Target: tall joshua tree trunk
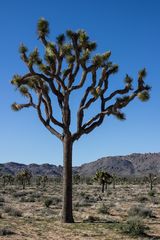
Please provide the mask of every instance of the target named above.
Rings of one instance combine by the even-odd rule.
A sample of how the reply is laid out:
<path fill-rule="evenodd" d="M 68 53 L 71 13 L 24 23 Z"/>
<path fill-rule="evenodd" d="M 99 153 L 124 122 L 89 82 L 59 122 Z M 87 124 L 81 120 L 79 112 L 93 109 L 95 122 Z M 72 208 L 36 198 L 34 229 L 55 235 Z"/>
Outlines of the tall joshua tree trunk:
<path fill-rule="evenodd" d="M 69 223 L 70 223 L 74 222 L 73 218 L 72 209 L 72 149 L 73 143 L 71 137 L 72 136 L 65 136 L 63 143 L 63 199 L 62 218 L 62 222 Z"/>
<path fill-rule="evenodd" d="M 105 182 L 103 180 L 102 183 L 102 193 L 104 193 Z"/>

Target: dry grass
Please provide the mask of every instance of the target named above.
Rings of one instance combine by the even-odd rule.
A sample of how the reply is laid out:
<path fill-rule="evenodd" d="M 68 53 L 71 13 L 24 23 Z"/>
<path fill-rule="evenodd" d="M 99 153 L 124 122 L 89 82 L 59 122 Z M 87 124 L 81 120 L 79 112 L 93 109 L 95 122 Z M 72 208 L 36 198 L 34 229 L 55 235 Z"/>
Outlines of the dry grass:
<path fill-rule="evenodd" d="M 2 234 L 4 229 L 7 229 L 6 233 L 2 237 L 0 234 L 0 239 L 7 240 L 18 240 L 22 239 L 29 240 L 53 239 L 58 240 L 64 239 L 65 240 L 77 240 L 75 239 L 88 240 L 115 240 L 122 239 L 126 240 L 139 239 L 160 239 L 160 188 L 157 184 L 155 196 L 149 196 L 147 186 L 143 185 L 139 186 L 135 185 L 125 186 L 118 185 L 114 191 L 111 186 L 107 192 L 102 195 L 100 191 L 101 188 L 97 185 L 74 185 L 73 190 L 73 196 L 75 224 L 60 224 L 60 216 L 62 204 L 61 200 L 62 186 L 59 184 L 51 185 L 51 184 L 44 189 L 38 189 L 35 187 L 29 187 L 25 190 L 18 190 L 17 186 L 11 186 L 0 190 L 0 197 L 2 203 L 0 210 L 1 217 L 0 220 L 0 231 Z M 142 204 L 153 213 L 153 217 L 143 218 L 143 222 L 146 227 L 145 234 L 141 236 L 132 237 L 131 235 L 127 234 L 122 231 L 122 226 L 127 223 L 129 210 L 136 206 L 142 206 Z M 4 210 L 10 205 L 13 209 L 18 209 L 22 214 L 21 218 L 15 215 L 9 214 Z M 52 200 L 51 205 L 47 208 L 44 204 L 47 198 Z M 6 234 L 9 233 L 15 233 L 13 234 Z"/>

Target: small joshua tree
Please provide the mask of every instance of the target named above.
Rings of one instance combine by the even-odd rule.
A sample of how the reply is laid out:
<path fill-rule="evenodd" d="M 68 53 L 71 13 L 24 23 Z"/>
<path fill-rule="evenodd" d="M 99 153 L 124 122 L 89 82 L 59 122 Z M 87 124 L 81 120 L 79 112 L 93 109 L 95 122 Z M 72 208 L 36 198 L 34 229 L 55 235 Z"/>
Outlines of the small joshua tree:
<path fill-rule="evenodd" d="M 26 184 L 30 185 L 30 183 L 32 176 L 31 172 L 27 169 L 22 169 L 24 170 L 19 171 L 16 176 L 17 182 L 19 182 L 22 186 L 24 190 L 26 185 Z"/>
<path fill-rule="evenodd" d="M 109 77 L 118 72 L 118 65 L 112 63 L 109 58 L 112 52 L 108 51 L 102 54 L 93 55 L 93 52 L 96 48 L 96 43 L 91 41 L 85 30 L 72 31 L 67 29 L 66 34 L 59 35 L 54 43 L 48 40 L 49 28 L 48 22 L 44 19 L 40 19 L 38 23 L 38 30 L 37 28 L 38 37 L 44 48 L 44 59 L 41 58 L 37 48 L 29 54 L 27 47 L 22 44 L 19 49 L 22 58 L 28 69 L 26 74 L 22 76 L 16 74 L 11 81 L 25 98 L 29 99 L 27 103 L 21 104 L 14 103 L 11 108 L 16 111 L 32 107 L 37 113 L 40 120 L 45 127 L 63 143 L 63 199 L 62 222 L 73 222 L 72 205 L 72 151 L 74 142 L 80 139 L 81 136 L 90 133 L 104 122 L 105 117 L 112 115 L 121 120 L 125 120 L 125 115 L 121 110 L 137 97 L 143 101 L 148 100 L 150 87 L 144 83 L 144 79 L 146 75 L 145 69 L 141 70 L 138 76 L 137 87 L 132 84 L 133 80 L 128 74 L 124 79 L 125 84 L 124 88 L 114 90 L 109 93 Z M 72 113 L 76 109 L 72 109 L 73 105 L 73 101 L 70 96 L 79 89 L 79 94 L 74 103 L 79 100 L 78 108 L 76 114 L 77 118 L 76 131 L 71 130 Z M 87 121 L 85 114 L 89 108 L 95 105 L 100 107 L 96 114 L 91 116 Z"/>
<path fill-rule="evenodd" d="M 4 187 L 9 184 L 11 184 L 9 185 L 13 184 L 14 180 L 14 178 L 11 174 L 7 174 L 2 176 L 3 185 Z"/>
<path fill-rule="evenodd" d="M 157 178 L 154 174 L 150 173 L 149 174 L 147 178 L 147 179 L 150 184 L 150 191 L 154 190 L 153 189 L 153 185 L 154 183 L 157 179 Z"/>
<path fill-rule="evenodd" d="M 48 182 L 49 181 L 48 176 L 44 175 L 45 176 L 37 176 L 36 179 L 36 185 L 37 187 L 42 186 L 44 189 L 46 186 L 46 185 Z"/>
<path fill-rule="evenodd" d="M 79 184 L 81 180 L 81 178 L 79 174 L 75 174 L 74 176 L 73 174 L 73 183 L 75 184 Z"/>
<path fill-rule="evenodd" d="M 110 174 L 105 171 L 98 170 L 96 173 L 95 178 L 94 176 L 94 180 L 99 182 L 100 184 L 101 186 L 102 184 L 102 193 L 104 193 L 105 185 L 107 190 L 108 183 L 109 184 L 112 182 L 113 178 Z"/>

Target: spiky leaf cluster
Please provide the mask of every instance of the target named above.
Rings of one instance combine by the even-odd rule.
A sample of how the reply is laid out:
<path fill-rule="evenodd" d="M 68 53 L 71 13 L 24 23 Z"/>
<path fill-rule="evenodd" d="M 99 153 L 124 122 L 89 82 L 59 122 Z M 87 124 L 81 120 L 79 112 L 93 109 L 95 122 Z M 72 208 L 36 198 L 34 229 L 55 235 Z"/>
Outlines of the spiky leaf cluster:
<path fill-rule="evenodd" d="M 57 39 L 57 44 L 61 46 L 64 44 L 65 40 L 65 35 L 63 34 L 59 34 L 61 35 L 57 36 L 56 41 Z"/>
<path fill-rule="evenodd" d="M 124 80 L 125 83 L 130 84 L 134 81 L 133 80 L 127 73 L 126 76 Z"/>
<path fill-rule="evenodd" d="M 23 96 L 27 96 L 28 94 L 28 88 L 27 87 L 22 85 L 22 86 L 19 87 L 20 94 L 21 93 Z"/>
<path fill-rule="evenodd" d="M 37 48 L 36 47 L 33 51 L 33 52 L 30 53 L 29 58 L 29 64 L 31 65 L 36 64 L 40 64 L 42 61 L 39 56 L 39 53 Z"/>
<path fill-rule="evenodd" d="M 47 22 L 44 18 L 40 18 L 38 22 L 38 27 L 37 25 L 38 30 L 37 28 L 38 32 L 38 36 L 41 38 L 42 38 L 48 35 L 49 33 L 49 25 L 48 20 Z"/>
<path fill-rule="evenodd" d="M 11 109 L 14 111 L 19 111 L 21 108 L 19 104 L 15 103 L 14 102 L 11 106 Z"/>
<path fill-rule="evenodd" d="M 19 47 L 19 52 L 22 54 L 26 53 L 28 50 L 28 49 L 22 42 Z"/>
<path fill-rule="evenodd" d="M 92 60 L 92 62 L 95 66 L 100 67 L 103 63 L 103 57 L 100 55 L 98 54 L 94 56 Z"/>
<path fill-rule="evenodd" d="M 143 102 L 145 102 L 149 100 L 150 96 L 149 92 L 146 90 L 144 91 L 143 91 L 139 93 L 137 94 L 139 95 L 137 95 L 139 99 Z"/>
<path fill-rule="evenodd" d="M 145 68 L 139 71 L 139 78 L 145 78 L 147 74 L 147 73 Z"/>
<path fill-rule="evenodd" d="M 11 81 L 11 84 L 16 85 L 14 86 L 18 87 L 22 84 L 21 83 L 22 76 L 21 76 L 17 74 L 15 75 L 14 75 Z"/>
<path fill-rule="evenodd" d="M 118 111 L 114 113 L 114 115 L 117 119 L 122 121 L 126 119 L 125 114 L 119 111 Z"/>

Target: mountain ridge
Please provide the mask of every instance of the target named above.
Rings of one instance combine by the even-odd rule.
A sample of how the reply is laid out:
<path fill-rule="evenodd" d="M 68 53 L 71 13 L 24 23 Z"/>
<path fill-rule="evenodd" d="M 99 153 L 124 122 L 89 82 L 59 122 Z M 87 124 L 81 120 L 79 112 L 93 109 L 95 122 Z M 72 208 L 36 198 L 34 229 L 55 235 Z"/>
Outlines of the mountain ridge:
<path fill-rule="evenodd" d="M 79 174 L 83 176 L 93 176 L 98 169 L 103 169 L 111 174 L 115 174 L 118 176 L 134 176 L 145 175 L 149 173 L 160 174 L 160 153 L 133 153 L 128 155 L 114 156 L 103 157 L 94 161 L 87 163 L 81 165 L 73 168 L 73 172 Z M 27 165 L 27 164 L 12 162 L 5 163 L 0 163 L 0 174 L 9 174 L 16 175 L 18 171 L 19 171 L 25 168 L 29 169 L 33 175 L 39 175 L 58 176 L 62 176 L 63 171 L 63 167 L 61 165 L 57 166 L 52 164 L 45 163 L 41 164 L 32 163 Z"/>

